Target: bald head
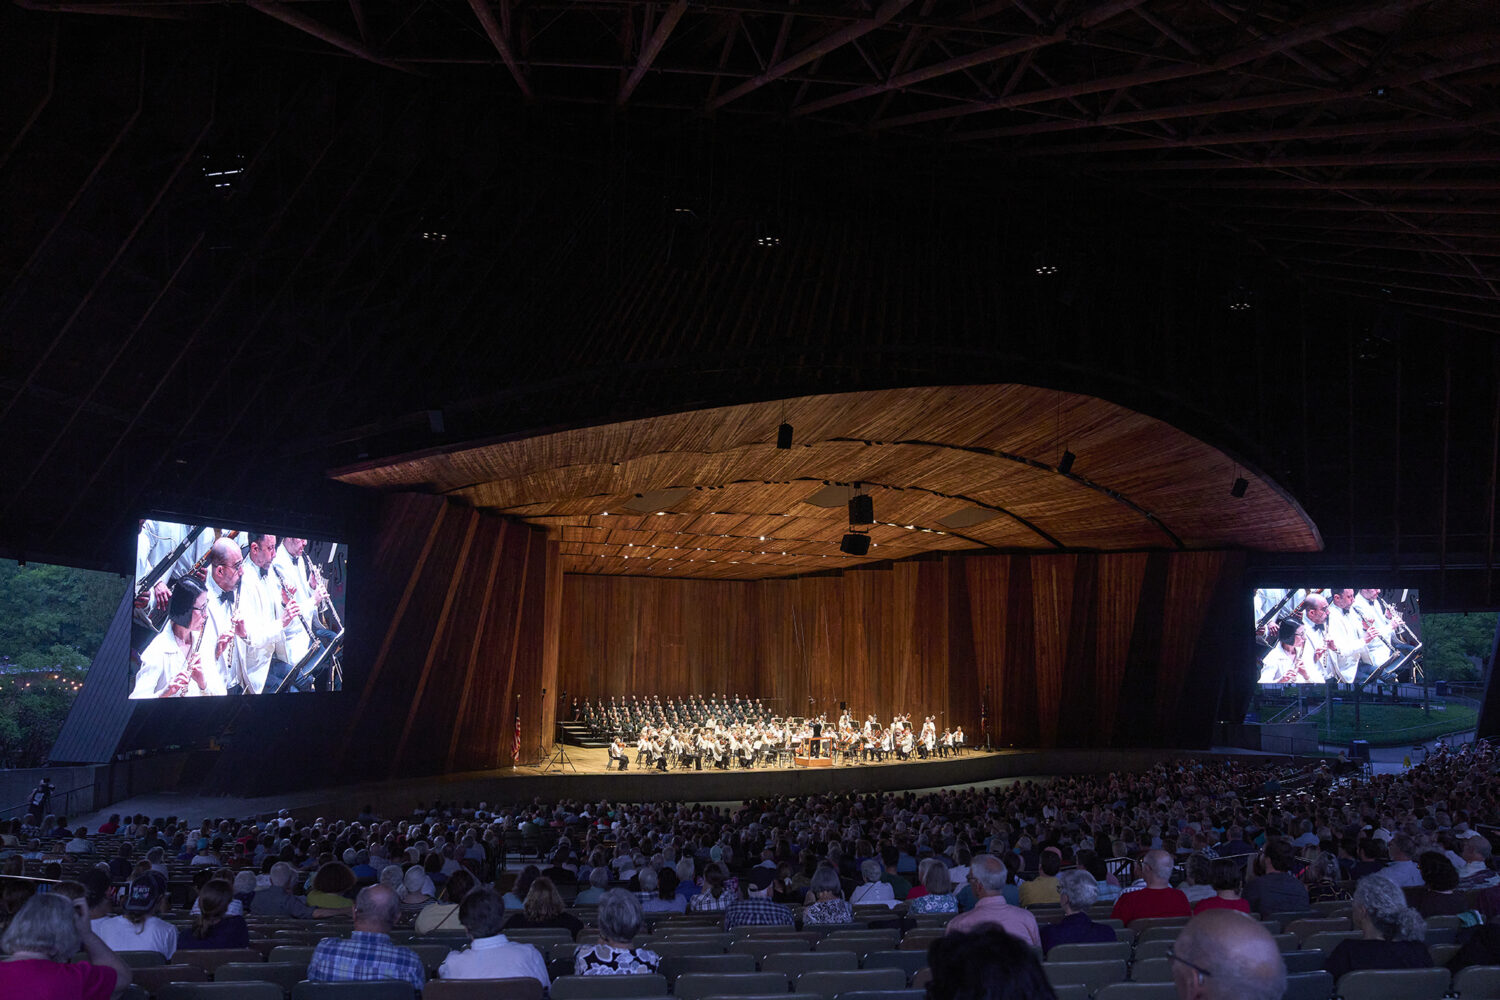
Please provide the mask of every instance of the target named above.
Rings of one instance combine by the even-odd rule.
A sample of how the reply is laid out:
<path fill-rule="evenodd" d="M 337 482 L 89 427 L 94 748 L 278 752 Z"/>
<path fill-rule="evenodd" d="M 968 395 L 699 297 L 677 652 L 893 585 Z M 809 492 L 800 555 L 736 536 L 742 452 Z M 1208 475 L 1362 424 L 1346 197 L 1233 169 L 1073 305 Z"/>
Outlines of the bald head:
<path fill-rule="evenodd" d="M 395 893 L 384 884 L 375 884 L 360 891 L 356 898 L 353 915 L 354 930 L 378 933 L 389 933 L 400 917 L 400 902 Z"/>
<path fill-rule="evenodd" d="M 1164 888 L 1170 886 L 1170 879 L 1174 866 L 1173 856 L 1161 849 L 1154 849 L 1146 852 L 1142 860 L 1143 874 L 1149 888 Z"/>
<path fill-rule="evenodd" d="M 1174 942 L 1172 971 L 1179 998 L 1183 1000 L 1279 1000 L 1286 988 L 1286 967 L 1276 943 L 1263 925 L 1241 912 L 1212 908 L 1191 919 Z"/>

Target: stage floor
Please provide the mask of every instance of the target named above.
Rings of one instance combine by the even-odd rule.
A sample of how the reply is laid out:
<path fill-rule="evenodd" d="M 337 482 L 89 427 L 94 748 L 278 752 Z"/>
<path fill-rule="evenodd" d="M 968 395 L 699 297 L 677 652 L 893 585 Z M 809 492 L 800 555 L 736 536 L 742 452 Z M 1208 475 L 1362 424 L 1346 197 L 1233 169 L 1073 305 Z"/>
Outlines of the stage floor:
<path fill-rule="evenodd" d="M 747 774 L 773 772 L 803 771 L 809 769 L 801 764 L 744 768 L 737 766 L 716 770 L 707 762 L 700 772 L 695 768 L 670 768 L 664 772 L 636 764 L 636 752 L 632 749 L 628 752 L 629 766 L 623 775 L 651 773 L 661 775 L 685 775 L 690 773 Z M 566 744 L 567 766 L 564 773 L 593 774 L 623 774 L 610 765 L 607 748 L 582 748 Z M 924 760 L 913 754 L 909 761 L 903 761 L 891 754 L 885 761 L 864 761 L 857 759 L 829 763 L 826 758 L 814 768 L 839 770 L 861 768 L 880 768 L 949 762 L 983 753 L 971 749 L 959 756 L 935 757 Z M 512 770 L 517 774 L 539 774 L 556 772 L 558 765 L 555 751 L 547 763 L 520 766 Z"/>

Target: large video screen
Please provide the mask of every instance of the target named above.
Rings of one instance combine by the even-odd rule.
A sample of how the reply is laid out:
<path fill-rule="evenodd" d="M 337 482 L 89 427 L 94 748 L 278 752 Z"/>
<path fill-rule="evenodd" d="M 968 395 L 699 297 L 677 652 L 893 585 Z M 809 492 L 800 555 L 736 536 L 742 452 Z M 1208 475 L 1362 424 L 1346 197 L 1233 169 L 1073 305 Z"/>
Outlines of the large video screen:
<path fill-rule="evenodd" d="M 1347 685 L 1411 681 L 1420 661 L 1420 608 L 1416 589 L 1344 589 L 1256 590 L 1253 598 L 1259 684 L 1265 685 L 1337 683 Z"/>
<path fill-rule="evenodd" d="M 348 552 L 344 544 L 213 525 L 146 519 L 138 527 L 129 698 L 142 699 L 275 694 L 341 690 Z"/>

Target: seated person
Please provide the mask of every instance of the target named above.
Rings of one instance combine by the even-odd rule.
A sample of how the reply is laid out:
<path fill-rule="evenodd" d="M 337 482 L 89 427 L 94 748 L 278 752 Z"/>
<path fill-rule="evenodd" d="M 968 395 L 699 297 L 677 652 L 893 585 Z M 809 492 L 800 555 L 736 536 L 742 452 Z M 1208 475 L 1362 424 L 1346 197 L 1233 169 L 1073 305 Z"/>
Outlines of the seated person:
<path fill-rule="evenodd" d="M 1434 964 L 1425 944 L 1426 925 L 1420 914 L 1408 905 L 1400 888 L 1378 874 L 1364 877 L 1356 886 L 1350 918 L 1355 929 L 1361 931 L 1362 938 L 1341 941 L 1327 957 L 1324 967 L 1336 980 L 1346 972 L 1364 969 L 1429 968 Z"/>
<path fill-rule="evenodd" d="M 653 974 L 658 968 L 661 959 L 655 952 L 632 946 L 632 940 L 640 931 L 644 917 L 640 904 L 634 895 L 622 889 L 611 889 L 601 898 L 596 919 L 600 941 L 591 947 L 583 946 L 576 950 L 574 972 L 579 976 Z"/>
<path fill-rule="evenodd" d="M 198 912 L 194 917 L 191 928 L 178 934 L 177 950 L 244 948 L 249 944 L 248 926 L 243 916 L 229 915 L 228 910 L 234 893 L 231 884 L 220 879 L 212 879 L 203 885 L 198 896 Z"/>
<path fill-rule="evenodd" d="M 501 931 L 506 912 L 500 895 L 487 885 L 469 890 L 457 905 L 459 921 L 470 936 L 470 944 L 464 949 L 451 951 L 438 970 L 440 979 L 498 979 L 520 977 L 537 979 L 544 991 L 551 986 L 546 964 L 539 950 L 533 945 L 509 941 Z"/>
<path fill-rule="evenodd" d="M 1437 851 L 1427 851 L 1418 856 L 1418 867 L 1423 879 L 1424 885 L 1404 890 L 1407 904 L 1413 907 L 1424 918 L 1437 916 L 1456 915 L 1471 909 L 1466 896 L 1457 890 L 1459 879 L 1458 873 L 1446 856 Z"/>
<path fill-rule="evenodd" d="M 1170 877 L 1175 866 L 1172 856 L 1163 850 L 1156 849 L 1147 851 L 1137 868 L 1145 882 L 1145 887 L 1126 892 L 1117 899 L 1111 911 L 1111 917 L 1122 920 L 1127 927 L 1136 919 L 1184 916 L 1191 916 L 1191 908 L 1185 894 L 1170 885 Z"/>
<path fill-rule="evenodd" d="M 1049 1000 L 1056 996 L 1037 957 L 1024 941 L 993 927 L 982 927 L 972 932 L 953 934 L 934 940 L 929 947 L 928 955 L 932 978 L 927 989 L 928 1000 L 989 1000 L 996 997 L 1014 998 L 1018 1000 Z"/>
<path fill-rule="evenodd" d="M 538 876 L 532 881 L 520 912 L 511 916 L 504 926 L 508 930 L 527 928 L 562 928 L 569 932 L 570 937 L 575 937 L 585 926 L 579 918 L 568 912 L 560 894 L 551 879 L 545 876 Z"/>
<path fill-rule="evenodd" d="M 1212 909 L 1193 917 L 1178 935 L 1169 953 L 1174 985 L 1179 1000 L 1280 1000 L 1286 990 L 1287 970 L 1279 949 L 1265 926 L 1240 914 L 1220 909 Z"/>
<path fill-rule="evenodd" d="M 1113 926 L 1095 922 L 1088 915 L 1087 910 L 1098 897 L 1097 883 L 1090 873 L 1079 868 L 1060 872 L 1057 878 L 1057 892 L 1064 915 L 1063 920 L 1039 927 L 1044 956 L 1059 944 L 1074 943 L 1099 943 L 1112 942 L 1117 939 Z"/>
<path fill-rule="evenodd" d="M 322 939 L 316 947 L 307 971 L 307 980 L 314 982 L 339 982 L 395 979 L 409 983 L 419 993 L 426 982 L 426 970 L 420 957 L 410 949 L 393 944 L 389 936 L 400 915 L 399 899 L 393 891 L 384 885 L 376 884 L 360 891 L 352 905 L 353 931 L 348 938 L 330 937 Z"/>
<path fill-rule="evenodd" d="M 178 946 L 178 929 L 154 914 L 164 908 L 167 882 L 165 877 L 153 871 L 149 871 L 130 883 L 125 898 L 123 916 L 108 916 L 107 899 L 101 914 L 92 920 L 93 931 L 114 951 L 156 951 L 169 960 Z"/>
<path fill-rule="evenodd" d="M 804 906 L 802 917 L 804 926 L 831 924 L 848 924 L 853 922 L 853 906 L 843 897 L 841 880 L 837 871 L 831 864 L 824 862 L 815 869 L 809 880 L 808 895 L 811 900 Z"/>
<path fill-rule="evenodd" d="M 1210 884 L 1215 894 L 1199 901 L 1193 908 L 1194 915 L 1212 909 L 1230 909 L 1247 914 L 1251 912 L 1248 902 L 1243 899 L 1240 892 L 1243 882 L 1243 870 L 1241 865 L 1232 858 L 1213 859 L 1209 867 Z"/>
<path fill-rule="evenodd" d="M 479 883 L 467 869 L 460 868 L 449 877 L 442 891 L 443 900 L 423 908 L 416 916 L 413 927 L 415 933 L 420 936 L 442 931 L 458 930 L 462 925 L 459 911 L 461 902 Z"/>
<path fill-rule="evenodd" d="M 108 1000 L 121 996 L 132 982 L 132 974 L 128 966 L 92 931 L 86 903 L 56 891 L 33 896 L 19 908 L 0 939 L 0 946 L 10 959 L 0 963 L 0 996 L 11 998 L 79 998 L 83 1000 Z M 70 961 L 79 950 L 86 952 L 85 962 Z"/>

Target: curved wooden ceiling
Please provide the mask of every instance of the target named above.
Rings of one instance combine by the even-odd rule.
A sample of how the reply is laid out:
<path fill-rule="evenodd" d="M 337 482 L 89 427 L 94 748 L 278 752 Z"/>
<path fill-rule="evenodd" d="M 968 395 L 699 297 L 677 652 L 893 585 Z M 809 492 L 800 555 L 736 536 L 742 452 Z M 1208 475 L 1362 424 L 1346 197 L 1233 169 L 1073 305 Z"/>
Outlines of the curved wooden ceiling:
<path fill-rule="evenodd" d="M 820 572 L 930 552 L 985 548 L 1046 551 L 1224 547 L 1280 551 L 1320 550 L 1320 533 L 1305 512 L 1273 482 L 1243 469 L 1222 452 L 1160 421 L 1100 399 L 1017 384 L 910 388 L 818 396 L 708 409 L 421 454 L 338 470 L 333 476 L 343 482 L 383 490 L 421 490 L 446 495 L 559 532 L 566 571 L 680 577 L 754 579 Z M 845 556 L 838 546 L 848 527 L 846 499 L 855 482 L 873 498 L 875 518 L 868 557 Z M 775 448 L 777 426 L 784 420 L 795 427 L 792 449 Z M 1243 499 L 1229 496 L 1237 474 L 1251 481 Z M 1069 474 L 1056 468 L 1065 447 L 1077 457 Z"/>

